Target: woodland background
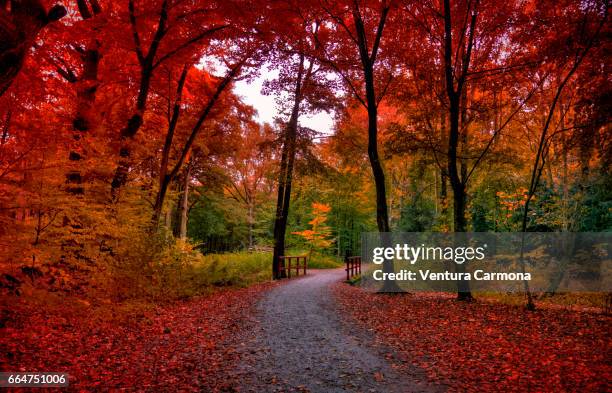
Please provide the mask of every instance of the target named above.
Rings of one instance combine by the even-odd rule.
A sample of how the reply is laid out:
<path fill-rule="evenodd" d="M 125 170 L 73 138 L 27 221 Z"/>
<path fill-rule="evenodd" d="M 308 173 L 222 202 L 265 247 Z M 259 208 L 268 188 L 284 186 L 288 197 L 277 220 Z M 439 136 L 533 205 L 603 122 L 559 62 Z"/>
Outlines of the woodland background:
<path fill-rule="evenodd" d="M 9 295 L 55 292 L 114 302 L 142 297 L 171 298 L 193 295 L 213 285 L 245 284 L 271 278 L 272 254 L 310 252 L 313 266 L 332 267 L 344 256 L 359 254 L 361 231 L 611 231 L 612 203 L 608 1 L 480 1 L 325 1 L 69 0 L 60 6 L 51 1 L 20 1 L 0 0 L 1 97 L 0 102 L 0 261 L 2 290 Z M 258 124 L 255 112 L 232 89 L 236 81 L 268 76 L 263 92 L 275 96 L 283 114 L 272 124 Z M 302 125 L 299 117 L 324 111 L 334 114 L 334 128 L 323 134 Z"/>

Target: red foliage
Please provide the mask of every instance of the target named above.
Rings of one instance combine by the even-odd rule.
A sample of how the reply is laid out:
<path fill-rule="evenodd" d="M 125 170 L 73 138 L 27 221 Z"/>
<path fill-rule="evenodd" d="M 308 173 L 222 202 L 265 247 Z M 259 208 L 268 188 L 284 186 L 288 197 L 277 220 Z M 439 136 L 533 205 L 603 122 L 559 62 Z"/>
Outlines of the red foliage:
<path fill-rule="evenodd" d="M 71 388 L 123 388 L 171 391 L 213 391 L 226 390 L 230 381 L 227 377 L 240 358 L 236 350 L 242 341 L 241 337 L 250 323 L 248 317 L 261 292 L 271 284 L 264 284 L 242 289 L 223 290 L 208 296 L 153 309 L 149 311 L 139 311 L 133 317 L 122 315 L 123 322 L 112 320 L 102 321 L 82 315 L 49 316 L 44 309 L 34 309 L 28 306 L 12 307 L 13 316 L 18 313 L 19 318 L 11 319 L 0 331 L 0 371 L 46 371 L 69 372 Z"/>
<path fill-rule="evenodd" d="M 589 392 L 610 391 L 611 367 L 610 362 L 610 316 L 559 310 L 544 310 L 528 312 L 520 308 L 498 304 L 458 302 L 450 298 L 415 295 L 372 294 L 340 283 L 334 290 L 341 309 L 362 327 L 374 331 L 377 341 L 398 351 L 405 363 L 402 367 L 416 366 L 424 369 L 431 380 L 448 386 L 450 391 L 465 391 L 492 392 L 505 391 L 566 392 L 570 391 Z"/>

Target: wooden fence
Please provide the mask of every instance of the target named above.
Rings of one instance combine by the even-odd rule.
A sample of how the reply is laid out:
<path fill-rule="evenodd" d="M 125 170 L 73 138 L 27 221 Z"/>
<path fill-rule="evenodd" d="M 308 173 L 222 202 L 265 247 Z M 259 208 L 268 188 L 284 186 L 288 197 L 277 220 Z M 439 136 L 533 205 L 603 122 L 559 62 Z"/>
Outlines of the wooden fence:
<path fill-rule="evenodd" d="M 295 270 L 296 276 L 299 276 L 301 268 L 303 270 L 303 274 L 306 275 L 307 269 L 307 256 L 280 256 L 280 267 L 281 277 L 283 272 L 286 272 L 287 278 L 291 278 L 291 273 L 294 268 Z"/>
<path fill-rule="evenodd" d="M 345 260 L 346 268 L 345 268 L 347 276 L 347 281 L 351 279 L 351 277 L 358 276 L 356 275 L 361 275 L 361 256 L 353 256 L 351 257 L 346 257 Z"/>

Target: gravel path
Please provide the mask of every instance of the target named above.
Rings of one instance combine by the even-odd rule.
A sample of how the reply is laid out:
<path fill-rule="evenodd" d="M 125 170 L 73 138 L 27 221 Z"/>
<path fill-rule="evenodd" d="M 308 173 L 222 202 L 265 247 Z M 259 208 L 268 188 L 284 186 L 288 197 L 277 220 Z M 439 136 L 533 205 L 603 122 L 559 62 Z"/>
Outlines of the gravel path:
<path fill-rule="evenodd" d="M 426 379 L 417 372 L 410 374 L 396 372 L 385 358 L 390 356 L 384 349 L 370 345 L 371 337 L 367 332 L 359 331 L 343 322 L 338 315 L 330 288 L 333 283 L 342 280 L 344 270 L 311 270 L 306 277 L 294 279 L 270 291 L 258 304 L 257 329 L 247 342 L 243 344 L 244 360 L 236 377 L 240 379 L 242 392 L 289 392 L 293 391 L 314 392 L 433 392 L 432 386 L 419 382 Z"/>

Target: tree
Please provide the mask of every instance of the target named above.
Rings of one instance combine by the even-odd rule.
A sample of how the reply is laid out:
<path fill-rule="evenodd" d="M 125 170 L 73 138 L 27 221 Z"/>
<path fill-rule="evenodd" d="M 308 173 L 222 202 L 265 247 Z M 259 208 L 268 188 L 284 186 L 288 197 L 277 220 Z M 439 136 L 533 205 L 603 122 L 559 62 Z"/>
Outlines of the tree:
<path fill-rule="evenodd" d="M 525 90 L 521 84 L 524 71 L 535 67 L 542 60 L 532 57 L 527 60 L 520 45 L 530 38 L 515 26 L 515 21 L 521 19 L 524 10 L 511 2 L 494 5 L 477 1 L 458 1 L 444 0 L 440 10 L 430 4 L 406 6 L 420 34 L 415 36 L 413 45 L 418 46 L 424 55 L 436 56 L 423 64 L 408 58 L 407 67 L 414 72 L 413 89 L 417 92 L 424 92 L 426 99 L 432 100 L 431 93 L 439 99 L 438 110 L 428 111 L 425 105 L 416 108 L 420 124 L 418 129 L 424 131 L 426 137 L 421 139 L 422 146 L 428 146 L 435 161 L 441 170 L 442 187 L 444 198 L 447 178 L 453 193 L 453 231 L 464 232 L 468 230 L 467 210 L 468 202 L 468 185 L 475 172 L 490 156 L 502 134 L 533 96 L 538 87 Z M 460 281 L 458 289 L 458 300 L 468 300 L 472 298 L 468 281 Z M 515 56 L 509 58 L 506 51 L 514 51 Z M 545 83 L 541 77 L 537 83 Z M 508 89 L 516 93 L 509 95 Z M 459 271 L 465 266 L 458 266 Z M 433 76 L 432 69 L 437 71 Z"/>
<path fill-rule="evenodd" d="M 266 124 L 262 126 L 253 122 L 245 125 L 242 137 L 243 143 L 238 146 L 234 155 L 227 164 L 228 177 L 226 191 L 237 201 L 241 203 L 246 207 L 248 230 L 248 246 L 251 250 L 255 245 L 254 227 L 256 222 L 255 212 L 265 180 L 267 173 L 272 172 L 272 165 L 277 163 L 273 160 L 272 150 L 273 134 L 272 128 Z"/>
<path fill-rule="evenodd" d="M 326 98 L 333 103 L 333 96 L 327 92 L 329 83 L 322 75 L 325 71 L 314 55 L 319 44 L 318 37 L 321 21 L 313 15 L 311 10 L 298 3 L 292 3 L 286 8 L 273 9 L 284 16 L 278 19 L 282 24 L 272 26 L 272 31 L 278 34 L 274 42 L 273 52 L 274 56 L 274 66 L 279 69 L 279 77 L 276 81 L 268 83 L 268 89 L 272 89 L 277 94 L 288 94 L 289 106 L 282 106 L 289 118 L 283 126 L 282 141 L 282 148 L 280 156 L 280 169 L 278 173 L 278 188 L 275 219 L 274 220 L 274 247 L 272 263 L 273 277 L 279 279 L 283 273 L 280 268 L 285 250 L 285 238 L 291 200 L 291 193 L 299 127 L 299 118 L 305 109 L 311 111 L 326 110 L 331 105 L 325 102 Z M 293 20 L 294 24 L 287 24 L 286 20 Z"/>
<path fill-rule="evenodd" d="M 361 7 L 358 1 L 334 4 L 324 1 L 321 6 L 328 17 L 336 27 L 335 31 L 339 34 L 343 34 L 343 39 L 339 42 L 341 46 L 339 50 L 333 51 L 328 47 L 339 43 L 334 42 L 321 46 L 321 59 L 339 74 L 349 90 L 368 112 L 368 144 L 367 149 L 376 188 L 376 211 L 377 223 L 379 232 L 390 232 L 384 171 L 378 149 L 378 106 L 384 97 L 393 79 L 392 65 L 393 61 L 390 57 L 392 51 L 383 38 L 383 34 L 388 23 L 388 16 L 391 10 L 391 2 L 367 2 Z M 384 46 L 385 62 L 381 62 L 379 58 L 379 52 Z M 376 67 L 377 61 L 386 65 L 381 71 Z M 359 63 L 355 64 L 352 59 L 359 59 Z M 361 74 L 355 73 L 356 68 Z"/>
<path fill-rule="evenodd" d="M 176 97 L 168 127 L 162 153 L 162 157 L 159 170 L 159 188 L 153 209 L 153 216 L 152 220 L 155 226 L 158 223 L 167 190 L 171 182 L 177 175 L 185 162 L 196 139 L 214 107 L 220 99 L 222 94 L 239 74 L 249 55 L 241 60 L 230 66 L 224 77 L 220 78 L 204 106 L 195 117 L 195 121 L 188 136 L 180 150 L 173 168 L 168 171 L 170 150 L 172 147 L 174 132 L 179 120 L 181 113 L 181 98 L 186 76 L 188 71 L 188 67 L 184 67 L 178 82 Z"/>
<path fill-rule="evenodd" d="M 330 227 L 326 224 L 327 216 L 331 209 L 329 205 L 313 202 L 312 205 L 312 211 L 313 219 L 308 222 L 312 229 L 305 229 L 307 230 L 293 232 L 293 234 L 303 237 L 310 246 L 309 255 L 309 260 L 312 256 L 313 249 L 319 251 L 329 247 L 332 243 L 330 239 L 331 233 Z"/>
<path fill-rule="evenodd" d="M 1 0 L 0 5 L 0 96 L 2 96 L 10 86 L 22 67 L 24 59 L 36 40 L 40 31 L 47 25 L 60 19 L 66 15 L 66 9 L 60 5 L 55 5 L 47 12 L 41 0 Z M 78 4 L 85 3 L 85 0 L 80 0 Z M 94 0 L 95 5 L 98 2 Z"/>
<path fill-rule="evenodd" d="M 607 4 L 600 7 L 597 3 L 593 9 L 586 9 L 582 18 L 566 27 L 569 31 L 574 32 L 573 26 L 576 30 L 573 36 L 577 42 L 574 47 L 570 47 L 574 52 L 569 56 L 574 59 L 565 75 L 562 74 L 565 64 L 561 65 L 558 75 L 560 81 L 555 89 L 545 122 L 542 128 L 538 144 L 523 211 L 521 227 L 522 237 L 520 256 L 521 265 L 524 272 L 525 266 L 523 252 L 529 212 L 530 203 L 538 187 L 551 143 L 551 139 L 548 134 L 557 105 L 565 87 L 598 39 L 601 30 L 607 21 L 608 13 Z M 529 289 L 528 282 L 524 280 L 524 288 L 527 301 L 527 308 L 535 311 L 535 306 Z M 586 26 L 591 27 L 595 32 L 589 31 Z"/>
<path fill-rule="evenodd" d="M 128 0 L 129 19 L 134 43 L 134 50 L 138 61 L 139 69 L 138 89 L 135 107 L 124 128 L 121 129 L 120 136 L 122 145 L 119 153 L 120 159 L 111 184 L 113 198 L 117 197 L 118 190 L 126 183 L 128 174 L 131 166 L 130 158 L 133 140 L 143 123 L 143 116 L 147 106 L 152 80 L 155 70 L 161 65 L 179 55 L 187 56 L 191 61 L 202 52 L 196 51 L 197 46 L 214 37 L 216 33 L 228 28 L 228 23 L 219 23 L 216 18 L 200 20 L 199 14 L 208 15 L 213 12 L 198 12 L 192 9 L 185 10 L 180 7 L 172 7 L 171 0 L 162 0 L 159 6 L 159 16 L 153 31 L 144 34 L 139 30 L 144 26 L 150 26 L 150 21 L 145 23 L 137 14 L 135 0 Z M 181 23 L 191 25 L 189 24 L 195 22 L 188 17 L 193 17 L 202 25 L 198 32 L 187 29 L 187 37 L 169 35 L 169 32 L 181 32 Z M 147 47 L 143 37 L 150 37 Z M 230 80 L 223 85 L 222 91 Z M 147 2 L 147 6 L 155 6 Z"/>

